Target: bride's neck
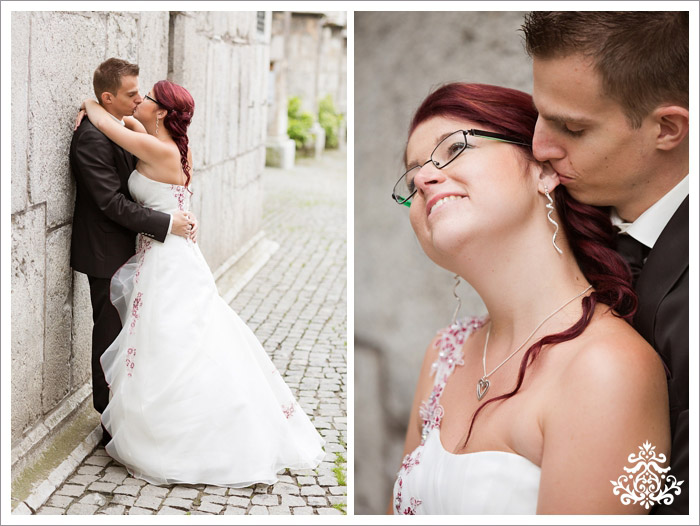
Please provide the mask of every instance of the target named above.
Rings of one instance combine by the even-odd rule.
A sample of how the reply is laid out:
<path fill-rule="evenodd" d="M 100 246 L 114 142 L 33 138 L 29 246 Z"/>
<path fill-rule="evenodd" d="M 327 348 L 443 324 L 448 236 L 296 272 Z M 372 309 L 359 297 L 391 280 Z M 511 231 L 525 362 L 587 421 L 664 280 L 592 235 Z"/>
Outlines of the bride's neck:
<path fill-rule="evenodd" d="M 470 248 L 471 253 L 481 254 L 478 259 L 466 259 L 468 264 L 459 269 L 458 273 L 473 286 L 487 307 L 494 332 L 515 337 L 533 330 L 542 320 L 577 294 L 583 291 L 589 284 L 579 267 L 569 247 L 563 239 L 557 242 L 564 254 L 557 253 L 551 242 L 531 243 L 516 241 L 510 245 L 500 242 L 489 243 L 485 246 Z M 578 309 L 572 302 L 570 311 Z"/>

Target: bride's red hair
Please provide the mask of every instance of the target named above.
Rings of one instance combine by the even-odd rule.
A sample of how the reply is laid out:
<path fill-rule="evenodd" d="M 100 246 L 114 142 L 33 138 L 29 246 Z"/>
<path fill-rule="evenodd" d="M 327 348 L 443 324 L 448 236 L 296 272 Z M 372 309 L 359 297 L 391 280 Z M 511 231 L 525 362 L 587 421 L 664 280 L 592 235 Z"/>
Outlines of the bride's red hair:
<path fill-rule="evenodd" d="M 178 147 L 181 158 L 181 164 L 186 177 L 185 187 L 189 185 L 190 179 L 190 168 L 188 160 L 188 142 L 187 129 L 191 121 L 194 111 L 194 101 L 188 90 L 165 79 L 156 83 L 153 89 L 154 95 L 160 106 L 168 111 L 163 123 Z"/>
<path fill-rule="evenodd" d="M 543 347 L 571 340 L 582 334 L 591 320 L 597 303 L 608 305 L 616 315 L 630 322 L 637 308 L 637 297 L 631 286 L 631 276 L 629 268 L 623 259 L 615 250 L 616 232 L 610 221 L 609 208 L 597 207 L 580 203 L 571 197 L 561 184 L 555 191 L 555 202 L 560 224 L 581 270 L 594 288 L 593 292 L 582 299 L 582 314 L 579 320 L 565 331 L 545 336 L 529 347 L 521 361 L 516 386 L 511 392 L 491 399 L 479 407 L 472 417 L 467 437 L 463 446 L 468 442 L 476 417 L 488 404 L 514 396 L 522 385 L 527 368 L 536 359 Z M 482 84 L 452 83 L 440 87 L 426 98 L 416 112 L 410 126 L 409 136 L 419 124 L 435 116 L 447 117 L 475 122 L 487 130 L 518 138 L 531 145 L 538 114 L 530 95 L 514 89 Z M 518 146 L 528 158 L 533 159 L 531 147 Z"/>

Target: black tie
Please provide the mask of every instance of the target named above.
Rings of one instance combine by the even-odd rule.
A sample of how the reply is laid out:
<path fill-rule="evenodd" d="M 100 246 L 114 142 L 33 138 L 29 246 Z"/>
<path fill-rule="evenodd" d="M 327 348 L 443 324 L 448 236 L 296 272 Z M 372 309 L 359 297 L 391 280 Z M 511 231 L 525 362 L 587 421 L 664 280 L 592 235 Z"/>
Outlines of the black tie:
<path fill-rule="evenodd" d="M 630 266 L 632 275 L 632 286 L 635 287 L 639 276 L 640 275 L 645 261 L 651 249 L 631 236 L 623 233 L 618 233 L 617 240 L 617 249 Z"/>

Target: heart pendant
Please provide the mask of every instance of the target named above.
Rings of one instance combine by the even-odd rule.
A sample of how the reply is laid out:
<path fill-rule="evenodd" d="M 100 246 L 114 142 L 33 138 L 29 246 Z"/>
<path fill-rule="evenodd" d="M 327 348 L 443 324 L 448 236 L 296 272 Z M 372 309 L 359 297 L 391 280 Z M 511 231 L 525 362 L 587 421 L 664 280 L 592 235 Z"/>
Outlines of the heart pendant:
<path fill-rule="evenodd" d="M 488 390 L 490 385 L 490 384 L 489 380 L 485 378 L 481 378 L 478 382 L 477 387 L 477 399 L 480 401 L 484 396 Z"/>

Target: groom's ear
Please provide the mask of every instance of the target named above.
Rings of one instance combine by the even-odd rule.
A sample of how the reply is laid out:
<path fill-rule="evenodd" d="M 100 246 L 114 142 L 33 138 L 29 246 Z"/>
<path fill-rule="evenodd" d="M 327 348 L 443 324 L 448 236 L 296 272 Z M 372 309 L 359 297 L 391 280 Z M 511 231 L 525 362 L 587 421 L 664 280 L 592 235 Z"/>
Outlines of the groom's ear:
<path fill-rule="evenodd" d="M 539 171 L 538 184 L 538 190 L 542 193 L 544 193 L 546 185 L 548 191 L 551 191 L 560 184 L 559 174 L 553 168 L 549 162 L 538 163 L 540 172 Z"/>
<path fill-rule="evenodd" d="M 113 101 L 114 95 L 111 93 L 107 91 L 101 93 L 100 98 L 100 103 L 103 107 L 113 103 Z"/>

